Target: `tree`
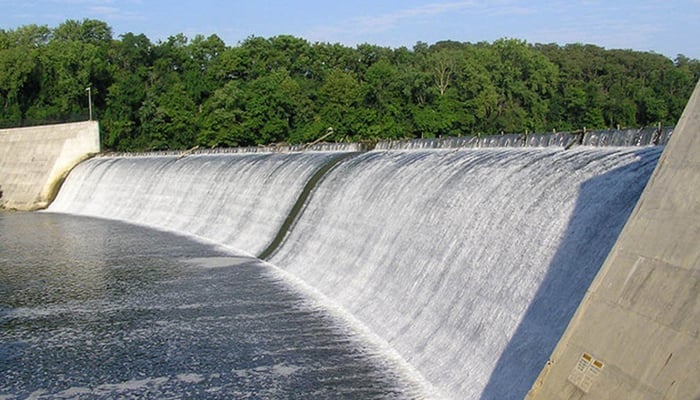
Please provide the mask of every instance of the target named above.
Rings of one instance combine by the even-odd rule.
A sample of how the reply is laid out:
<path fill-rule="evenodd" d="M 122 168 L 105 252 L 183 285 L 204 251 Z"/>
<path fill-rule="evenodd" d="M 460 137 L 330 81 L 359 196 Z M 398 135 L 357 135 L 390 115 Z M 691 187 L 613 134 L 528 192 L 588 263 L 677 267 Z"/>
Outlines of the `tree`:
<path fill-rule="evenodd" d="M 593 45 L 530 44 L 516 39 L 501 39 L 494 42 L 466 43 L 445 40 L 431 45 L 419 41 L 410 49 L 361 44 L 353 48 L 336 43 L 313 43 L 288 35 L 265 38 L 252 36 L 230 48 L 217 35 L 188 37 L 180 33 L 154 44 L 143 34 L 127 33 L 114 40 L 109 26 L 100 20 L 67 20 L 55 28 L 33 25 L 0 31 L 0 125 L 8 126 L 87 119 L 86 88 L 90 86 L 96 118 L 101 120 L 102 143 L 107 149 L 134 150 L 187 148 L 197 144 L 209 146 L 252 145 L 286 141 L 295 143 L 315 141 L 333 127 L 333 135 L 326 140 L 371 140 L 485 133 L 562 130 L 675 123 L 700 76 L 700 62 L 680 54 L 673 61 L 656 53 L 606 49 Z"/>
<path fill-rule="evenodd" d="M 244 126 L 244 118 L 246 99 L 244 90 L 240 87 L 241 83 L 235 80 L 227 82 L 222 88 L 216 90 L 210 99 L 205 104 L 202 128 L 197 138 L 197 144 L 209 147 L 228 146 L 232 147 L 253 145 L 255 141 L 252 135 L 248 134 Z"/>
<path fill-rule="evenodd" d="M 244 127 L 252 133 L 256 144 L 265 144 L 285 141 L 296 127 L 298 114 L 297 105 L 303 101 L 300 92 L 300 87 L 297 82 L 293 80 L 286 69 L 281 69 L 255 80 L 248 85 L 248 92 Z"/>
<path fill-rule="evenodd" d="M 24 115 L 32 102 L 31 89 L 37 85 L 38 73 L 38 50 L 32 47 L 18 46 L 14 43 L 7 43 L 5 48 L 0 51 L 0 97 L 0 126 L 11 126 L 15 124 L 21 124 Z"/>
<path fill-rule="evenodd" d="M 52 39 L 39 52 L 40 76 L 37 93 L 32 106 L 27 109 L 25 116 L 30 119 L 46 120 L 54 118 L 59 120 L 74 119 L 81 115 L 87 116 L 87 98 L 85 94 L 86 87 L 92 87 L 95 114 L 100 115 L 105 105 L 105 95 L 111 80 L 107 61 L 109 48 L 111 44 L 111 29 L 102 22 L 87 19 L 81 22 L 69 20 L 59 26 L 54 30 Z"/>
<path fill-rule="evenodd" d="M 442 49 L 430 54 L 428 61 L 433 78 L 433 81 L 439 92 L 440 96 L 443 96 L 449 87 L 453 84 L 454 76 L 457 71 L 457 61 L 459 54 L 457 51 L 448 49 Z"/>
<path fill-rule="evenodd" d="M 109 55 L 112 61 L 112 83 L 107 90 L 106 103 L 106 109 L 101 120 L 102 144 L 107 148 L 125 151 L 133 149 L 133 142 L 140 131 L 138 112 L 146 98 L 147 88 L 154 58 L 153 45 L 145 35 L 141 34 L 126 33 L 122 35 L 120 41 L 114 41 Z"/>
<path fill-rule="evenodd" d="M 206 38 L 201 35 L 197 35 L 184 50 L 186 55 L 186 59 L 183 63 L 183 81 L 190 98 L 193 100 L 196 105 L 201 106 L 219 85 L 220 65 L 220 58 L 225 49 L 225 44 L 217 35 L 212 35 Z"/>
<path fill-rule="evenodd" d="M 549 127 L 547 118 L 549 103 L 557 83 L 558 77 L 557 67 L 541 54 L 536 52 L 526 42 L 512 39 L 499 39 L 492 46 L 492 57 L 486 61 L 487 69 L 491 72 L 498 94 L 498 110 L 494 118 L 491 122 L 493 128 L 508 132 L 533 131 L 537 130 L 542 131 Z"/>
<path fill-rule="evenodd" d="M 410 126 L 404 122 L 407 116 L 404 111 L 407 105 L 406 97 L 403 91 L 403 83 L 399 70 L 386 59 L 382 59 L 368 68 L 365 74 L 365 81 L 362 87 L 364 108 L 373 112 L 366 114 L 373 118 L 367 122 L 367 126 L 364 130 L 360 130 L 364 139 L 378 140 L 383 139 L 394 139 L 404 137 Z"/>
<path fill-rule="evenodd" d="M 493 57 L 490 48 L 475 46 L 468 46 L 461 51 L 454 86 L 456 94 L 456 101 L 461 106 L 454 107 L 458 115 L 456 119 L 458 125 L 454 129 L 461 134 L 487 132 L 491 129 L 487 122 L 495 119 L 498 111 L 498 90 L 486 65 L 483 61 Z"/>
<path fill-rule="evenodd" d="M 194 102 L 189 98 L 184 85 L 180 82 L 175 82 L 160 94 L 150 92 L 139 112 L 142 142 L 140 144 L 150 150 L 183 149 L 191 147 L 195 142 L 198 129 Z"/>
<path fill-rule="evenodd" d="M 321 103 L 317 121 L 316 119 L 314 126 L 320 134 L 326 131 L 326 128 L 332 127 L 335 134 L 331 139 L 336 140 L 351 137 L 355 137 L 360 138 L 356 131 L 357 125 L 355 122 L 358 118 L 357 108 L 361 102 L 361 87 L 354 73 L 350 71 L 332 69 L 326 73 L 323 85 L 319 88 L 318 101 Z"/>

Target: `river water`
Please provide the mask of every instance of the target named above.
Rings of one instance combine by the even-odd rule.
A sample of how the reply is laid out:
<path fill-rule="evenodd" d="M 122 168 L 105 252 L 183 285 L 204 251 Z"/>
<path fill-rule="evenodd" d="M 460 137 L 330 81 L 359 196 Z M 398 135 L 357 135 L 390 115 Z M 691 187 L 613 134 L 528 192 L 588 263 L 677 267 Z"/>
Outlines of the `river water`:
<path fill-rule="evenodd" d="M 0 399 L 29 398 L 354 398 L 419 398 L 422 390 L 381 353 L 355 333 L 339 318 L 283 280 L 271 265 L 192 238 L 113 221 L 48 213 L 0 213 Z"/>

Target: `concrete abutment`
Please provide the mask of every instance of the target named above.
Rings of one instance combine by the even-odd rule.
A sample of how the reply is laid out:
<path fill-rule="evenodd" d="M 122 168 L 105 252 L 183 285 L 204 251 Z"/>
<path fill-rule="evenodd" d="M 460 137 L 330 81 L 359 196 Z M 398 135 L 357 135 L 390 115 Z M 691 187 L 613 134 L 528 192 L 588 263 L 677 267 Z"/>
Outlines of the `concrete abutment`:
<path fill-rule="evenodd" d="M 606 399 L 700 399 L 700 85 L 699 81 L 647 186 L 619 237 L 565 332 L 527 397 L 531 400 Z"/>
<path fill-rule="evenodd" d="M 100 151 L 99 126 L 97 121 L 81 122 L 0 130 L 0 192 L 0 208 L 22 210 L 34 210 L 47 207 L 55 196 L 63 180 L 74 166 Z"/>

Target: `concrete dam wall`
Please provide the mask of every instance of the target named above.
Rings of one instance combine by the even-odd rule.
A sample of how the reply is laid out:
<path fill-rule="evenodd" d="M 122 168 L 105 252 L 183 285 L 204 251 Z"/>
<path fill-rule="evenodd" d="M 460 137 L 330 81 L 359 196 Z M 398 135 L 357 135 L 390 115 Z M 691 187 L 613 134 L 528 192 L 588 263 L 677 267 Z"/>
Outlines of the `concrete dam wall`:
<path fill-rule="evenodd" d="M 606 261 L 588 291 L 570 324 L 530 393 L 529 399 L 700 399 L 700 83 L 698 83 L 655 170 L 651 179 Z"/>
<path fill-rule="evenodd" d="M 100 151 L 99 128 L 97 121 L 84 122 L 0 130 L 0 208 L 23 210 L 31 210 L 45 208 L 51 202 L 60 183 L 71 169 L 90 155 Z"/>

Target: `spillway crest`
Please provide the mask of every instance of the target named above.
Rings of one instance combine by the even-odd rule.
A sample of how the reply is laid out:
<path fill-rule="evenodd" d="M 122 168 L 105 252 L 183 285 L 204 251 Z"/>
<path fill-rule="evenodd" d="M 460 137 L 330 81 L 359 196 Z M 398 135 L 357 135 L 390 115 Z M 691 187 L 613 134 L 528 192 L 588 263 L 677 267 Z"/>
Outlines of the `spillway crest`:
<path fill-rule="evenodd" d="M 387 343 L 447 398 L 522 399 L 549 356 L 635 205 L 661 154 L 662 147 L 620 148 L 581 148 L 565 151 L 560 148 L 514 148 L 372 151 L 343 160 L 320 181 L 284 241 L 268 261 L 296 276 L 345 309 Z M 104 158 L 87 161 L 72 172 L 49 210 L 111 218 L 195 234 L 256 255 L 270 242 L 308 179 L 335 155 L 323 152 L 258 155 L 203 155 L 183 157 Z"/>

